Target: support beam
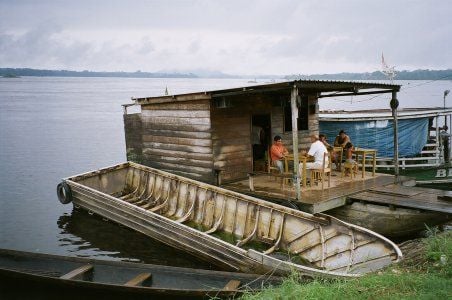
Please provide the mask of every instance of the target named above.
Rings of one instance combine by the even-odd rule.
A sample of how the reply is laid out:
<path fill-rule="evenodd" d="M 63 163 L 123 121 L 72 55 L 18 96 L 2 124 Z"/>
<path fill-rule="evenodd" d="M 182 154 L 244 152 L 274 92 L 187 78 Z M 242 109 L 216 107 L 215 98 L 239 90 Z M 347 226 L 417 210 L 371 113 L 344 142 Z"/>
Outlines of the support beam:
<path fill-rule="evenodd" d="M 394 165 L 394 173 L 395 177 L 394 182 L 396 185 L 399 181 L 399 167 L 398 154 L 399 156 L 398 149 L 398 116 L 397 109 L 399 105 L 399 103 L 397 99 L 397 92 L 393 90 L 392 94 L 392 98 L 390 102 L 390 106 L 392 110 L 392 114 L 394 123 L 393 125 L 394 133 L 394 159 L 393 157 Z"/>
<path fill-rule="evenodd" d="M 294 172 L 293 176 L 296 192 L 296 198 L 298 201 L 301 200 L 301 192 L 299 172 L 299 168 L 298 145 L 298 109 L 297 100 L 299 99 L 298 90 L 298 86 L 294 85 L 291 92 L 291 96 L 292 128 L 293 147 L 294 161 Z"/>

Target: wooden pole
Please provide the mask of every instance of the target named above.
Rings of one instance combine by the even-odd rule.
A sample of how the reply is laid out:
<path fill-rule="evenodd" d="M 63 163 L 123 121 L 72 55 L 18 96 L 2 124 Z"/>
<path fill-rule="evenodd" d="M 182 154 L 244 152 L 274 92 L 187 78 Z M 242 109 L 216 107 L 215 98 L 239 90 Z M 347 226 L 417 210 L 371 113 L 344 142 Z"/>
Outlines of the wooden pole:
<path fill-rule="evenodd" d="M 301 201 L 301 192 L 299 172 L 299 168 L 298 145 L 298 108 L 297 101 L 299 98 L 298 92 L 298 88 L 295 83 L 291 92 L 291 110 L 292 132 L 293 144 L 294 166 L 294 171 L 293 178 L 295 186 L 296 192 L 296 199 Z"/>
<path fill-rule="evenodd" d="M 393 121 L 394 121 L 393 127 L 394 133 L 394 156 L 393 160 L 394 164 L 394 173 L 395 177 L 394 182 L 397 184 L 399 181 L 399 171 L 398 150 L 398 127 L 397 110 L 399 103 L 397 99 L 397 92 L 393 90 L 392 93 L 392 98 L 390 102 L 390 106 L 392 110 Z"/>

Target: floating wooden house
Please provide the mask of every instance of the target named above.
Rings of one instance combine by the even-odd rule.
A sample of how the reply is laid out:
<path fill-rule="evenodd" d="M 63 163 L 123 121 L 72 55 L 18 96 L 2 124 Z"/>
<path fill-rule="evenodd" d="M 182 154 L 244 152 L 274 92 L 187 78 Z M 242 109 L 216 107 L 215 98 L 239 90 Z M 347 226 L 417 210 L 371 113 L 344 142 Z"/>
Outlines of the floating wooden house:
<path fill-rule="evenodd" d="M 219 185 L 229 190 L 294 207 L 312 213 L 325 212 L 348 222 L 361 225 L 388 236 L 402 236 L 424 229 L 425 225 L 432 226 L 442 223 L 449 219 L 452 208 L 446 200 L 451 198 L 450 192 L 402 187 L 399 182 L 410 183 L 410 179 L 399 176 L 398 109 L 397 93 L 400 89 L 400 85 L 363 82 L 296 80 L 286 82 L 185 94 L 142 98 L 133 98 L 133 103 L 124 105 L 125 134 L 128 160 L 207 183 Z M 366 152 L 361 149 L 360 176 L 348 178 L 335 171 L 329 180 L 331 187 L 324 189 L 314 184 L 300 184 L 298 155 L 293 155 L 293 166 L 283 177 L 290 176 L 294 180 L 276 180 L 270 176 L 259 176 L 253 171 L 262 170 L 262 153 L 253 150 L 256 136 L 254 128 L 259 127 L 263 129 L 262 145 L 265 150 L 272 142 L 274 135 L 281 135 L 284 143 L 292 154 L 310 146 L 309 135 L 319 133 L 320 124 L 319 101 L 328 101 L 329 97 L 386 94 L 390 95 L 378 98 L 388 103 L 391 109 L 393 129 L 393 152 L 394 176 L 372 172 L 366 173 Z M 130 105 L 141 109 L 139 113 L 131 113 Z M 377 154 L 375 148 L 371 151 L 374 159 Z"/>
<path fill-rule="evenodd" d="M 125 134 L 128 160 L 146 165 L 208 183 L 218 184 L 220 171 L 223 182 L 246 178 L 248 172 L 261 168 L 262 151 L 253 151 L 253 127 L 257 126 L 263 129 L 264 137 L 261 145 L 264 149 L 272 143 L 272 138 L 276 135 L 280 135 L 289 151 L 293 153 L 293 148 L 304 149 L 310 145 L 309 134 L 319 133 L 319 115 L 318 102 L 320 98 L 388 93 L 388 104 L 391 97 L 395 100 L 401 86 L 392 84 L 331 81 L 295 80 L 287 82 L 259 85 L 237 88 L 167 96 L 139 98 L 132 98 L 134 103 L 124 105 Z M 140 105 L 141 113 L 129 114 L 126 109 L 132 105 Z"/>

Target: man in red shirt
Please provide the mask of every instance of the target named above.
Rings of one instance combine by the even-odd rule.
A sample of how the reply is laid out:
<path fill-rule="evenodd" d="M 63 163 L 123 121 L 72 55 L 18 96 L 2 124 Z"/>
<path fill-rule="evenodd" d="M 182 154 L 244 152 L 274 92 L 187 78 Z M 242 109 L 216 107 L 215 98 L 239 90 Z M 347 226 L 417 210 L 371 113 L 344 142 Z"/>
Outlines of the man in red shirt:
<path fill-rule="evenodd" d="M 283 145 L 281 136 L 277 135 L 274 138 L 274 142 L 270 149 L 270 154 L 273 165 L 277 167 L 281 173 L 285 172 L 284 171 L 284 166 L 283 161 L 282 161 L 285 156 L 289 154 L 288 150 Z"/>

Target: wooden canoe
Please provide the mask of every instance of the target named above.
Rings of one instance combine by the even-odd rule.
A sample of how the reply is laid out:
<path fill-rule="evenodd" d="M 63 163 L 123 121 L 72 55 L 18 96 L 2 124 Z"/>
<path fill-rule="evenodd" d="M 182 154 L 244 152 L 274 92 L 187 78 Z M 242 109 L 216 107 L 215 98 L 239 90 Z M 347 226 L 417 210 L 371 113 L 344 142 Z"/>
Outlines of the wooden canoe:
<path fill-rule="evenodd" d="M 126 262 L 110 261 L 52 255 L 11 250 L 0 249 L 0 296 L 14 296 L 14 299 L 27 299 L 26 295 L 32 296 L 28 299 L 45 298 L 60 293 L 60 299 L 68 299 L 67 296 L 72 294 L 78 299 L 85 299 L 91 295 L 98 299 L 118 299 L 133 299 L 137 296 L 155 296 L 167 298 L 177 297 L 190 298 L 218 297 L 235 296 L 245 291 L 257 291 L 266 286 L 279 284 L 283 280 L 279 277 L 265 276 L 261 275 L 174 267 Z"/>
<path fill-rule="evenodd" d="M 402 256 L 400 249 L 392 242 L 386 238 L 365 228 L 346 223 L 327 215 L 316 216 L 249 196 L 134 163 L 128 162 L 64 179 L 56 188 L 61 203 L 70 202 L 87 210 L 143 233 L 166 244 L 186 251 L 228 270 L 265 274 L 271 272 L 278 274 L 286 274 L 295 270 L 306 276 L 317 277 L 353 277 L 382 268 L 400 260 Z"/>

